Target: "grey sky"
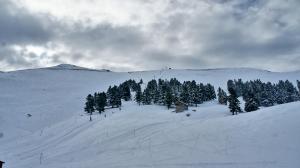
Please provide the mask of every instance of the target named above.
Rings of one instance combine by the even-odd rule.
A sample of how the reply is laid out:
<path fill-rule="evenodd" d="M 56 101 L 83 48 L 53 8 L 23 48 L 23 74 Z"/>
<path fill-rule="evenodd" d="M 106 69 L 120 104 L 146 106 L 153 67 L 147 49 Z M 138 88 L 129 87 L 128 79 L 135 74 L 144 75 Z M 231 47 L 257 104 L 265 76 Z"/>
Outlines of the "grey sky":
<path fill-rule="evenodd" d="M 94 68 L 104 68 L 119 71 L 123 71 L 157 69 L 165 67 L 180 68 L 208 68 L 231 67 L 249 67 L 266 69 L 276 71 L 300 70 L 300 1 L 296 0 L 196 0 L 129 0 L 125 1 L 113 0 L 51 0 L 47 1 L 33 0 L 0 0 L 0 70 L 5 71 L 18 69 L 51 66 L 56 64 L 65 63 Z"/>

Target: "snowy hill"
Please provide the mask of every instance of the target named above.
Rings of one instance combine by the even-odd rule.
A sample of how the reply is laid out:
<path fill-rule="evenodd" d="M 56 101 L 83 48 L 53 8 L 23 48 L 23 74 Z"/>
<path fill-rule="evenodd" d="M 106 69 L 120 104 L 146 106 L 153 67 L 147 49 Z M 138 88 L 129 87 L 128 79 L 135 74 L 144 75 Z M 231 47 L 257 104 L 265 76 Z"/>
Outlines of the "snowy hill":
<path fill-rule="evenodd" d="M 93 115 L 93 122 L 89 122 L 83 111 L 83 105 L 87 94 L 97 91 L 106 91 L 109 85 L 118 84 L 128 79 L 138 80 L 142 78 L 145 82 L 152 79 L 168 79 L 175 77 L 180 80 L 196 80 L 197 82 L 210 83 L 216 87 L 220 86 L 225 89 L 227 80 L 241 78 L 245 80 L 259 79 L 274 82 L 287 79 L 294 83 L 300 76 L 300 72 L 271 72 L 262 70 L 245 68 L 233 69 L 187 70 L 175 70 L 171 69 L 163 70 L 132 72 L 110 72 L 103 70 L 97 71 L 71 65 L 63 65 L 47 68 L 0 73 L 0 160 L 6 161 L 6 167 L 45 167 L 49 168 L 58 167 L 88 168 L 97 167 L 232 167 L 299 167 L 300 145 L 300 128 L 299 117 L 300 102 L 291 103 L 262 109 L 251 113 L 246 113 L 233 117 L 226 106 L 219 105 L 214 101 L 205 103 L 195 108 L 196 112 L 189 111 L 191 117 L 186 117 L 185 113 L 175 114 L 161 106 L 139 106 L 132 102 L 127 102 L 123 105 L 122 110 L 113 109 L 106 112 L 108 117 Z"/>
<path fill-rule="evenodd" d="M 109 72 L 109 70 L 103 69 L 100 70 L 96 69 L 92 69 L 78 66 L 70 64 L 61 64 L 54 66 L 45 68 L 41 68 L 41 69 L 56 70 L 79 70 L 94 71 L 104 71 Z"/>

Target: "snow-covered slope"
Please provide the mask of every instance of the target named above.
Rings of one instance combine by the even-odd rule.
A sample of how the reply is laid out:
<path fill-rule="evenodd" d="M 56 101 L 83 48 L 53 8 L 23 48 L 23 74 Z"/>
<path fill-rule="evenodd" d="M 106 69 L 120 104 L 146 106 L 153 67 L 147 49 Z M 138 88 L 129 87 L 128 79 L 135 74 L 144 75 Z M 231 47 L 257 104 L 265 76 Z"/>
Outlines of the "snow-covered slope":
<path fill-rule="evenodd" d="M 174 77 L 182 81 L 194 79 L 198 82 L 211 83 L 216 87 L 220 86 L 225 89 L 227 80 L 241 78 L 245 80 L 258 79 L 274 82 L 287 79 L 293 82 L 300 78 L 300 72 L 292 72 L 278 73 L 248 68 L 232 69 L 188 70 L 165 70 L 134 72 L 121 72 L 91 71 L 68 65 L 53 69 L 60 69 L 56 71 L 51 68 L 0 73 L 0 160 L 6 161 L 6 167 L 71 167 L 75 168 L 102 167 L 239 167 L 299 167 L 300 143 L 299 102 L 266 108 L 252 113 L 247 113 L 232 117 L 226 106 L 219 105 L 214 101 L 203 104 L 194 112 L 190 111 L 192 117 L 187 117 L 183 114 L 175 114 L 163 107 L 157 106 L 139 106 L 131 102 L 125 103 L 121 111 L 115 109 L 107 111 L 107 117 L 95 115 L 93 122 L 88 122 L 88 118 L 83 111 L 83 105 L 87 94 L 97 91 L 105 91 L 109 85 L 118 84 L 128 79 L 142 79 L 146 82 L 151 79 L 168 79 Z"/>
<path fill-rule="evenodd" d="M 59 70 L 81 70 L 96 71 L 106 71 L 108 72 L 109 70 L 102 69 L 100 70 L 92 69 L 81 67 L 75 65 L 67 64 L 59 64 L 59 65 L 51 67 L 46 68 L 44 69 Z"/>

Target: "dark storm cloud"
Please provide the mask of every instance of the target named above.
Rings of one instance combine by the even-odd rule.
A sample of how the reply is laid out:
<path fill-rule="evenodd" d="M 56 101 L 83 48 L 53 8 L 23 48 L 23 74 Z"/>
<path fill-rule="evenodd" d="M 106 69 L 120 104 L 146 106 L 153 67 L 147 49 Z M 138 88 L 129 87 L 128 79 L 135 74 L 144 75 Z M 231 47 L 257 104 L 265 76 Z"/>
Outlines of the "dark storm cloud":
<path fill-rule="evenodd" d="M 139 48 L 145 43 L 142 32 L 140 32 L 138 28 L 134 27 L 126 26 L 119 27 L 108 24 L 102 24 L 92 27 L 85 27 L 81 25 L 77 26 L 76 28 L 69 31 L 69 32 L 62 36 L 60 40 L 65 42 L 73 47 L 80 47 L 88 49 L 97 50 L 102 50 L 106 49 L 117 50 L 121 52 L 130 52 Z"/>
<path fill-rule="evenodd" d="M 30 14 L 29 12 L 22 8 L 17 8 L 11 1 L 0 0 L 0 35 L 0 39 L 1 43 L 8 44 L 34 44 L 43 43 L 50 40 L 54 33 L 50 29 L 45 26 L 47 25 L 43 23 L 41 19 L 37 17 Z M 45 22 L 48 19 L 44 17 Z"/>

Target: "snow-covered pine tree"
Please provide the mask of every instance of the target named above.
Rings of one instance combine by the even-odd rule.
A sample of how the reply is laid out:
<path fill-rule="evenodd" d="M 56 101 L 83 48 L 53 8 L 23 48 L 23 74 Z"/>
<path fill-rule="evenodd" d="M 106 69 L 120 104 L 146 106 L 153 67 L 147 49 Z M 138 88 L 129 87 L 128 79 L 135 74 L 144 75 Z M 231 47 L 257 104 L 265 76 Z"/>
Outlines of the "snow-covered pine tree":
<path fill-rule="evenodd" d="M 186 83 L 185 82 L 182 86 L 182 91 L 180 95 L 180 100 L 184 102 L 185 103 L 189 104 L 190 102 L 190 96 L 189 89 Z"/>
<path fill-rule="evenodd" d="M 265 107 L 269 107 L 274 105 L 275 101 L 275 90 L 273 85 L 269 82 L 267 82 L 267 83 L 263 85 L 263 88 L 260 99 L 259 102 L 260 100 L 260 105 Z"/>
<path fill-rule="evenodd" d="M 199 84 L 199 89 L 201 100 L 201 102 L 203 102 L 207 101 L 206 93 L 205 89 L 205 85 L 202 83 Z"/>
<path fill-rule="evenodd" d="M 153 80 L 149 81 L 146 88 L 149 93 L 149 97 L 152 103 L 153 100 L 154 102 L 155 92 L 157 89 L 157 82 L 154 78 Z"/>
<path fill-rule="evenodd" d="M 173 102 L 173 96 L 170 88 L 169 88 L 166 90 L 165 103 L 168 109 L 170 108 Z"/>
<path fill-rule="evenodd" d="M 158 88 L 155 92 L 153 103 L 156 104 L 160 104 L 160 97 L 161 99 L 160 93 L 160 89 Z"/>
<path fill-rule="evenodd" d="M 228 100 L 229 104 L 229 108 L 232 113 L 232 115 L 238 114 L 238 112 L 242 112 L 242 111 L 240 107 L 240 103 L 238 99 L 238 97 L 235 90 L 234 89 L 234 85 L 232 85 L 233 81 L 231 80 L 230 79 L 227 83 L 228 90 L 230 95 L 229 94 Z"/>
<path fill-rule="evenodd" d="M 218 101 L 220 104 L 227 105 L 227 98 L 228 100 L 226 92 L 222 89 L 219 87 L 218 90 Z"/>
<path fill-rule="evenodd" d="M 243 91 L 243 89 L 244 85 L 242 79 L 237 79 L 239 80 L 234 80 L 234 85 L 235 87 L 234 88 L 238 97 L 242 95 Z"/>
<path fill-rule="evenodd" d="M 246 101 L 245 106 L 245 108 L 244 108 L 246 112 L 249 112 L 258 110 L 259 108 L 257 101 L 258 101 L 255 97 L 255 96 L 252 92 L 251 94 L 250 92 L 249 97 Z"/>
<path fill-rule="evenodd" d="M 287 97 L 288 95 L 285 88 L 285 82 L 281 80 L 276 84 L 276 103 L 278 104 L 282 104 L 286 103 L 288 98 Z"/>
<path fill-rule="evenodd" d="M 131 94 L 129 85 L 125 85 L 123 89 L 122 98 L 126 101 L 132 100 L 131 99 Z"/>
<path fill-rule="evenodd" d="M 135 96 L 135 100 L 140 106 L 140 104 L 142 101 L 142 93 L 140 84 L 138 84 L 137 89 Z"/>
<path fill-rule="evenodd" d="M 121 98 L 120 89 L 116 86 L 112 86 L 114 87 L 110 87 L 109 92 L 108 94 L 110 95 L 109 104 L 112 108 L 116 107 L 120 107 L 122 103 L 121 102 Z"/>
<path fill-rule="evenodd" d="M 145 105 L 150 105 L 151 103 L 151 97 L 149 96 L 151 96 L 149 91 L 147 88 L 143 91 L 142 98 L 142 103 Z"/>
<path fill-rule="evenodd" d="M 209 82 L 206 86 L 207 97 L 209 101 L 210 100 L 216 99 L 216 95 L 215 91 L 214 86 L 212 86 Z"/>
<path fill-rule="evenodd" d="M 290 81 L 286 80 L 285 83 L 285 87 L 287 94 L 287 100 L 286 98 L 287 103 L 290 102 L 298 101 L 299 99 L 299 95 L 297 90 L 295 86 L 294 88 L 294 86 Z"/>
<path fill-rule="evenodd" d="M 196 86 L 193 90 L 193 103 L 197 106 L 199 104 L 203 103 L 202 100 L 202 96 L 200 91 L 200 87 L 201 86 L 197 85 Z"/>

